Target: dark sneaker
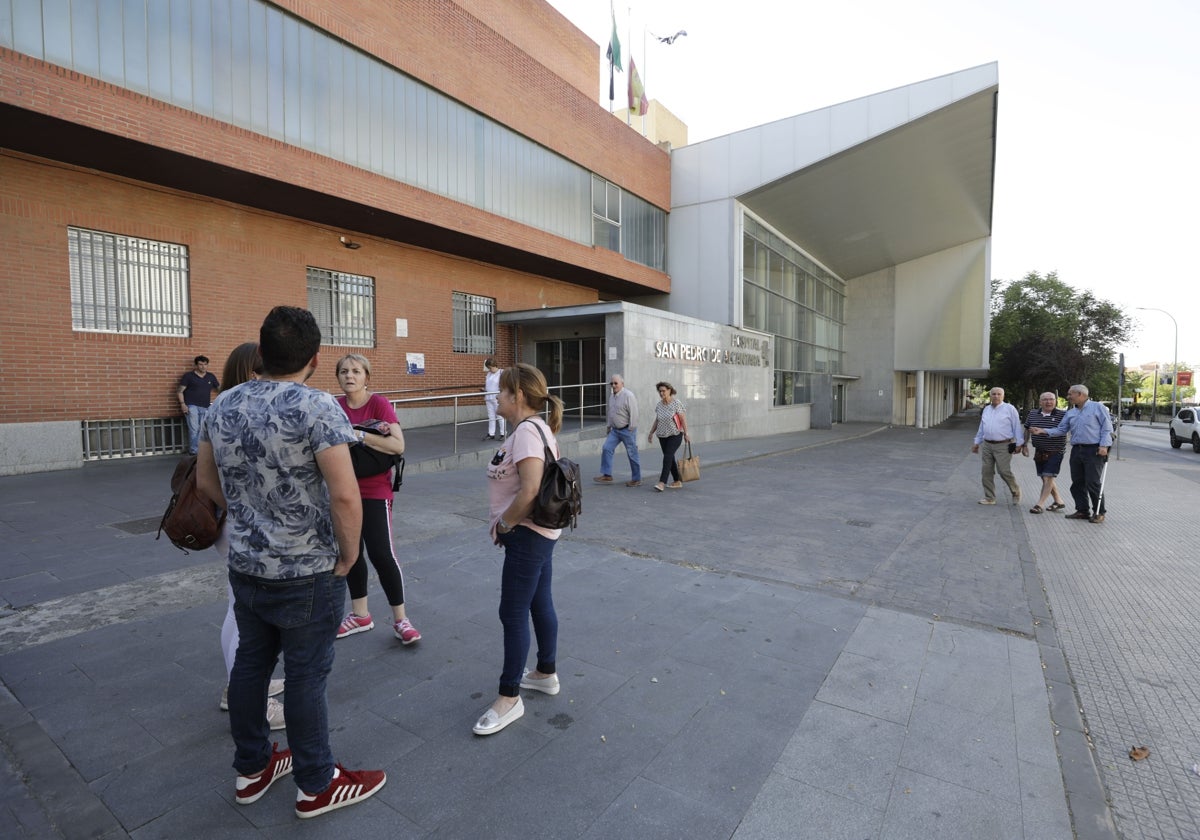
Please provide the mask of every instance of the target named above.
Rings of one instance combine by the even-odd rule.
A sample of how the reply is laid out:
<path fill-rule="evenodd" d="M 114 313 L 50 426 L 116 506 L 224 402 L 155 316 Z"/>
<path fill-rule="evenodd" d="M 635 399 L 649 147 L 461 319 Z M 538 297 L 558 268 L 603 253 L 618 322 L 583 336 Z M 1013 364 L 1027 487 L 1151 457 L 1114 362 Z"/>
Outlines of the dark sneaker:
<path fill-rule="evenodd" d="M 270 787 L 274 781 L 292 772 L 292 759 L 290 750 L 279 751 L 277 742 L 272 744 L 272 755 L 267 767 L 262 773 L 255 777 L 237 775 L 235 800 L 238 804 L 243 805 L 251 804 L 263 796 Z"/>
<path fill-rule="evenodd" d="M 298 817 L 309 818 L 358 803 L 370 797 L 383 787 L 386 782 L 386 773 L 381 770 L 346 770 L 339 763 L 335 767 L 335 774 L 329 786 L 321 793 L 310 795 L 298 790 L 295 810 Z"/>

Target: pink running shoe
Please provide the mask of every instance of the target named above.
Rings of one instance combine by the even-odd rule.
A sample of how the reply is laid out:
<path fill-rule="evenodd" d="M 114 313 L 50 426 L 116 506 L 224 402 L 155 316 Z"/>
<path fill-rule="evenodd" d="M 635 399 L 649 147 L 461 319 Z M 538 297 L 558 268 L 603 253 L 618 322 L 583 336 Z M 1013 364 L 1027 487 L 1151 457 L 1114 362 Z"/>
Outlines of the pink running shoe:
<path fill-rule="evenodd" d="M 339 627 L 336 636 L 339 639 L 351 635 L 371 630 L 374 626 L 373 621 L 369 615 L 365 616 L 359 616 L 351 612 L 346 615 Z"/>
<path fill-rule="evenodd" d="M 311 796 L 298 789 L 295 810 L 298 817 L 309 818 L 363 801 L 371 796 L 386 784 L 386 773 L 381 770 L 347 770 L 338 763 L 335 767 L 335 774 L 328 787 L 320 793 Z"/>
<path fill-rule="evenodd" d="M 237 776 L 235 801 L 241 805 L 247 805 L 256 801 L 264 795 L 274 781 L 292 772 L 292 758 L 289 748 L 279 752 L 277 743 L 272 744 L 272 755 L 266 768 L 258 777 Z"/>
<path fill-rule="evenodd" d="M 394 625 L 394 632 L 397 638 L 401 640 L 402 644 L 409 645 L 418 641 L 422 638 L 421 634 L 412 624 L 407 617 L 398 621 Z"/>

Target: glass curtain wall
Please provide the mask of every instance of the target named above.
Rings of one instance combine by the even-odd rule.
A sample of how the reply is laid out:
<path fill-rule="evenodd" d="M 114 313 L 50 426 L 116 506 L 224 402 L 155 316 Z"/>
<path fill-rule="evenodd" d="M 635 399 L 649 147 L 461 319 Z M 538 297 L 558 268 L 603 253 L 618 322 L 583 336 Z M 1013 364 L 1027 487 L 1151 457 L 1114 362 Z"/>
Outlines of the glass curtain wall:
<path fill-rule="evenodd" d="M 184 108 L 418 187 L 583 244 L 593 245 L 592 173 L 313 26 L 259 0 L 0 0 L 0 45 Z M 621 190 L 627 220 L 619 237 L 593 243 L 661 271 L 665 246 L 665 212 Z"/>
<path fill-rule="evenodd" d="M 743 213 L 742 326 L 773 334 L 775 338 L 775 376 L 773 405 L 788 405 L 812 402 L 812 374 L 842 373 L 845 283 L 748 213 Z"/>

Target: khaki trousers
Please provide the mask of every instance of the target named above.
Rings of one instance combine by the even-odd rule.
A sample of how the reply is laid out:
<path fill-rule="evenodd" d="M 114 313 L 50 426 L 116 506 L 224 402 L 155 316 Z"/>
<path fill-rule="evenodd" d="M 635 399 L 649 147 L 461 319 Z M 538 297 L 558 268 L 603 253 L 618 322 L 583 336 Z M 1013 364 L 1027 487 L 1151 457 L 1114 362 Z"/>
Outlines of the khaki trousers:
<path fill-rule="evenodd" d="M 1011 468 L 1012 455 L 1008 450 L 1009 443 L 990 443 L 984 440 L 981 444 L 982 466 L 982 472 L 981 476 L 985 497 L 990 500 L 995 500 L 995 485 L 994 476 L 997 471 L 1015 497 L 1019 492 L 1019 488 Z"/>

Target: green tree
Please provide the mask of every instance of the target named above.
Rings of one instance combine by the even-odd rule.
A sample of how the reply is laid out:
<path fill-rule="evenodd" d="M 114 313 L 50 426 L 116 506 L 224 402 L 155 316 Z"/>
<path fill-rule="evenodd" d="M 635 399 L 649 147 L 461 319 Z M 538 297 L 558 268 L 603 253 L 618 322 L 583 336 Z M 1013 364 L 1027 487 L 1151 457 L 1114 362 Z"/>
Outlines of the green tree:
<path fill-rule="evenodd" d="M 991 307 L 991 349 L 989 385 L 1004 387 L 1013 402 L 1033 405 L 1040 391 L 1050 390 L 1062 395 L 1073 383 L 1086 383 L 1095 399 L 1116 399 L 1119 370 L 1115 360 L 1115 348 L 1127 342 L 1132 330 L 1132 319 L 1118 307 L 1087 292 L 1080 292 L 1058 279 L 1056 271 L 1043 275 L 1030 271 L 1022 280 L 1007 282 L 993 280 Z"/>

